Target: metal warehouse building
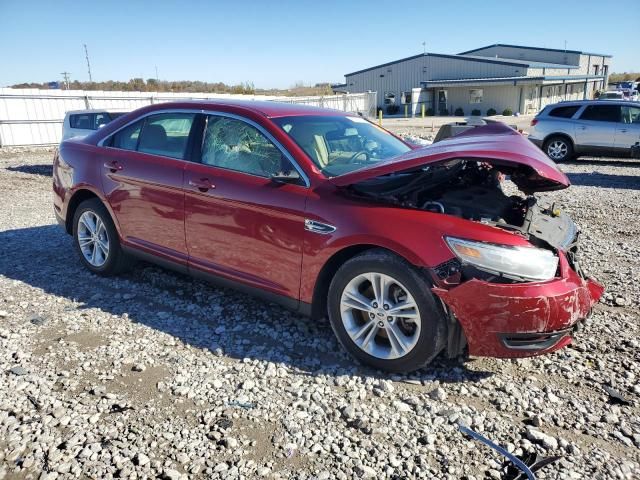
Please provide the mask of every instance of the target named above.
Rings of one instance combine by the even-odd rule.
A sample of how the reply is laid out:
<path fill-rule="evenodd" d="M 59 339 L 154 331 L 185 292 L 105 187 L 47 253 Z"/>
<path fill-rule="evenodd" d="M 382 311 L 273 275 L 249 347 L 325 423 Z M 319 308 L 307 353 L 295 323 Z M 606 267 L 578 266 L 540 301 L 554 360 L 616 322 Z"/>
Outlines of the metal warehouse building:
<path fill-rule="evenodd" d="M 420 114 L 422 104 L 436 114 L 452 114 L 461 108 L 465 116 L 477 109 L 485 116 L 488 109 L 494 109 L 499 113 L 508 108 L 514 112 L 535 113 L 548 104 L 564 100 L 592 98 L 594 90 L 604 88 L 607 84 L 611 55 L 587 52 L 500 44 L 496 44 L 455 54 L 424 53 L 346 74 L 344 84 L 334 86 L 334 91 L 350 93 L 376 91 L 378 106 L 383 108 L 393 105 L 407 105 L 411 115 Z"/>

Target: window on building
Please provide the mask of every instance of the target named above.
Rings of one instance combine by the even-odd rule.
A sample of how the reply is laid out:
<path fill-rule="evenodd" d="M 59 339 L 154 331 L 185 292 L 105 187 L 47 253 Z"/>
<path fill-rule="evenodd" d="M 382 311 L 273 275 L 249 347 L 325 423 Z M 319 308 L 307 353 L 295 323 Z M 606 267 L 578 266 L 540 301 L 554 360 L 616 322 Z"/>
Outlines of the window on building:
<path fill-rule="evenodd" d="M 558 107 L 551 110 L 548 115 L 552 117 L 565 118 L 571 118 L 577 111 L 581 107 L 578 105 L 574 106 L 568 106 Z"/>
<path fill-rule="evenodd" d="M 617 105 L 588 105 L 580 117 L 581 120 L 585 120 L 609 122 L 619 122 L 621 115 L 621 107 Z"/>
<path fill-rule="evenodd" d="M 292 170 L 292 166 L 276 146 L 257 129 L 249 124 L 237 119 L 215 116 L 209 116 L 203 141 L 202 154 L 202 163 L 204 164 L 268 178 L 279 172 Z"/>
<path fill-rule="evenodd" d="M 406 104 L 411 104 L 412 99 L 412 95 L 411 91 L 406 91 L 401 93 L 401 103 Z"/>
<path fill-rule="evenodd" d="M 385 92 L 384 97 L 384 104 L 387 105 L 394 105 L 396 100 L 396 98 L 395 93 L 391 92 Z"/>
<path fill-rule="evenodd" d="M 474 104 L 482 103 L 483 99 L 483 89 L 470 89 L 469 92 L 469 103 Z"/>

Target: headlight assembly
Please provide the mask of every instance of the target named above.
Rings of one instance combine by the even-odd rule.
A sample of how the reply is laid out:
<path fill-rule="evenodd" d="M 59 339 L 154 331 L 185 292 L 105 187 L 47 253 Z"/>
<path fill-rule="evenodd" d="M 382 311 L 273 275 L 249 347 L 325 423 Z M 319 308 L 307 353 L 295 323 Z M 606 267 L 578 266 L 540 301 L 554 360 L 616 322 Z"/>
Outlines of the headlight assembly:
<path fill-rule="evenodd" d="M 445 237 L 446 242 L 453 252 L 463 264 L 470 264 L 481 270 L 502 275 L 511 278 L 538 281 L 549 280 L 555 276 L 558 265 L 558 258 L 552 251 L 533 247 L 526 247 L 492 244 L 450 237 Z"/>

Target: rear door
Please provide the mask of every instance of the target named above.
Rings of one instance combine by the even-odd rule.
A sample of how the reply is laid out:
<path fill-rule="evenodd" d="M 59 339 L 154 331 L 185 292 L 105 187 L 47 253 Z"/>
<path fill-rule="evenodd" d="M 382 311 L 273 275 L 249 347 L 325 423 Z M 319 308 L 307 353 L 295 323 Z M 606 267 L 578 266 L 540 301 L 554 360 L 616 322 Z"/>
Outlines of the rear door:
<path fill-rule="evenodd" d="M 308 188 L 302 174 L 298 184 L 277 183 L 269 179 L 273 173 L 295 169 L 293 158 L 277 142 L 264 127 L 243 117 L 223 114 L 207 115 L 201 149 L 201 163 L 191 163 L 186 166 L 184 182 L 186 194 L 185 207 L 185 226 L 189 255 L 189 266 L 197 271 L 212 274 L 297 301 L 299 294 L 305 207 Z"/>
<path fill-rule="evenodd" d="M 622 112 L 621 121 L 618 125 L 615 141 L 616 148 L 623 152 L 630 152 L 630 147 L 640 141 L 640 106 L 621 106 Z"/>
<path fill-rule="evenodd" d="M 577 146 L 581 149 L 603 154 L 610 153 L 615 145 L 615 140 L 616 132 L 621 116 L 621 107 L 618 105 L 604 103 L 600 104 L 587 105 L 578 118 L 576 122 L 576 127 L 575 134 Z"/>
<path fill-rule="evenodd" d="M 187 252 L 184 234 L 184 200 L 183 181 L 185 165 L 191 141 L 191 133 L 196 122 L 197 114 L 188 112 L 170 112 L 150 115 L 123 128 L 106 139 L 99 167 L 103 169 L 103 185 L 108 201 L 116 216 L 125 245 L 150 253 L 186 266 Z"/>

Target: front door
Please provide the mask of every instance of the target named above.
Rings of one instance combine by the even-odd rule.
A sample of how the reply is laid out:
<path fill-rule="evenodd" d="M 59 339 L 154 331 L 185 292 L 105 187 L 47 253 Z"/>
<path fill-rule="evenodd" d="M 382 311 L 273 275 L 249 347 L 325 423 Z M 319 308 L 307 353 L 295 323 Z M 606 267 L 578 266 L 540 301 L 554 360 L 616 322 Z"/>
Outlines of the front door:
<path fill-rule="evenodd" d="M 597 104 L 587 105 L 577 120 L 575 133 L 577 146 L 593 151 L 611 151 L 614 147 L 616 132 L 621 114 L 619 105 L 606 104 L 604 101 L 602 104 Z"/>
<path fill-rule="evenodd" d="M 263 127 L 240 117 L 214 114 L 207 116 L 199 163 L 187 164 L 184 181 L 186 194 L 185 222 L 190 268 L 219 276 L 276 294 L 297 300 L 299 296 L 302 244 L 307 188 L 301 178 L 301 184 L 276 183 L 270 178 L 273 173 L 291 170 L 292 165 L 270 135 Z"/>
<path fill-rule="evenodd" d="M 630 151 L 630 148 L 638 142 L 640 142 L 640 107 L 632 106 L 622 106 L 622 117 L 616 132 L 615 143 L 616 148 L 621 150 Z"/>
<path fill-rule="evenodd" d="M 103 171 L 103 187 L 110 205 L 115 214 L 125 244 L 176 262 L 186 265 L 187 252 L 184 234 L 184 200 L 183 181 L 185 162 L 190 135 L 196 114 L 174 112 L 151 115 L 120 130 L 106 139 L 99 161 L 99 166 Z"/>
<path fill-rule="evenodd" d="M 446 115 L 448 114 L 447 91 L 448 90 L 438 90 L 437 92 L 437 96 L 438 114 L 441 115 Z"/>

